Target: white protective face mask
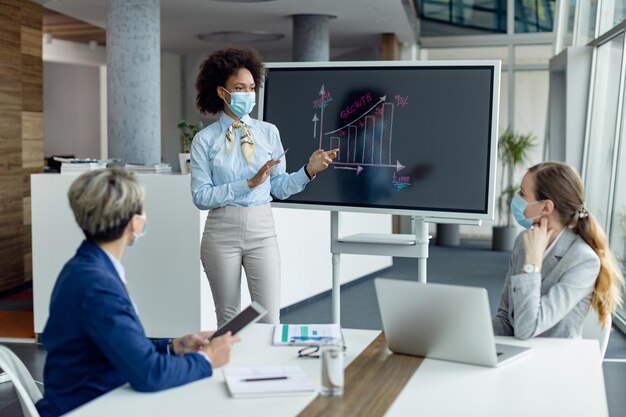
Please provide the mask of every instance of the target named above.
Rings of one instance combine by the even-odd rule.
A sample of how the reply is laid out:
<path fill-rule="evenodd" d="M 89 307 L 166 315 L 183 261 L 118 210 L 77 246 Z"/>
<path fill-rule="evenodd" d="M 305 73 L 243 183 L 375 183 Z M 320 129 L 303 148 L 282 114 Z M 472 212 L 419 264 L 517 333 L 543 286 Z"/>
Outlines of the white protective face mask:
<path fill-rule="evenodd" d="M 147 217 L 145 214 L 141 215 L 135 214 L 135 216 L 139 217 L 144 219 L 144 225 L 142 230 L 140 234 L 137 234 L 134 230 L 133 232 L 134 240 L 133 240 L 127 245 L 129 246 L 133 246 L 140 238 L 144 237 L 147 233 Z"/>

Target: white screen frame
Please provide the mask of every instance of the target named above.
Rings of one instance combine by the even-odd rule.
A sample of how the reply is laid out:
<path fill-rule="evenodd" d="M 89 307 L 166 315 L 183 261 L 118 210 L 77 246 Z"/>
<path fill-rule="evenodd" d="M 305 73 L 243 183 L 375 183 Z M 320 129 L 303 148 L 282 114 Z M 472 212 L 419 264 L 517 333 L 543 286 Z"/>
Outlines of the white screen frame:
<path fill-rule="evenodd" d="M 490 135 L 491 139 L 490 148 L 487 206 L 487 212 L 483 213 L 419 210 L 412 210 L 406 209 L 335 205 L 327 204 L 312 204 L 282 201 L 273 201 L 271 206 L 282 208 L 293 208 L 332 211 L 355 212 L 406 215 L 424 218 L 431 221 L 446 222 L 452 222 L 456 220 L 472 222 L 493 221 L 495 213 L 495 192 L 496 180 L 499 107 L 501 68 L 501 60 L 443 60 L 439 61 L 356 61 L 328 62 L 294 62 L 266 63 L 265 66 L 270 74 L 272 69 L 299 68 L 307 69 L 316 68 L 337 68 L 358 66 L 365 69 L 381 67 L 466 67 L 492 67 L 493 75 L 492 101 Z M 259 89 L 258 112 L 258 120 L 263 120 L 264 112 L 265 86 L 263 82 Z"/>

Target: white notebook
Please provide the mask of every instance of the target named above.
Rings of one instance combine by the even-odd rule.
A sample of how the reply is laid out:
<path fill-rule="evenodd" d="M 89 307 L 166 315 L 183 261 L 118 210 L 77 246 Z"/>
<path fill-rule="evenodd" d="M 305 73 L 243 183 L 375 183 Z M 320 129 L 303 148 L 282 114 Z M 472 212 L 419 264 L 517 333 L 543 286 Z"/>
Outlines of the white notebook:
<path fill-rule="evenodd" d="M 230 395 L 235 398 L 268 397 L 274 396 L 297 395 L 307 395 L 315 392 L 315 387 L 299 366 L 277 366 L 275 367 L 227 367 L 223 368 L 223 372 Z"/>

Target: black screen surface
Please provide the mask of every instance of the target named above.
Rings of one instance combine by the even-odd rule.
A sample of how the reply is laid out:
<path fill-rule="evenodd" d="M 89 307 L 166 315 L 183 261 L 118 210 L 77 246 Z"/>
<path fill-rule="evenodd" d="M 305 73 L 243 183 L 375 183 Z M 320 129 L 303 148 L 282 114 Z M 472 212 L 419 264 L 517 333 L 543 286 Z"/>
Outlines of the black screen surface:
<path fill-rule="evenodd" d="M 263 91 L 263 119 L 278 126 L 284 148 L 290 149 L 287 155 L 287 170 L 292 173 L 306 163 L 311 153 L 320 146 L 324 149 L 339 148 L 339 156 L 333 165 L 323 172 L 300 193 L 290 197 L 287 202 L 313 205 L 392 209 L 442 213 L 463 213 L 484 214 L 488 212 L 490 152 L 492 140 L 494 69 L 492 65 L 479 66 L 299 67 L 270 67 Z"/>

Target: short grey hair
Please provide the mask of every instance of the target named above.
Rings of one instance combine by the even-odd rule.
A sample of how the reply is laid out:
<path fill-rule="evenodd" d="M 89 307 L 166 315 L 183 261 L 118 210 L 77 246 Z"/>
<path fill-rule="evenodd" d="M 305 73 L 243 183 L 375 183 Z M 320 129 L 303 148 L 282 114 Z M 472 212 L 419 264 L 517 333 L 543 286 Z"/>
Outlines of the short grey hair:
<path fill-rule="evenodd" d="M 110 242 L 119 239 L 127 225 L 135 214 L 142 214 L 145 192 L 135 173 L 118 168 L 104 169 L 89 171 L 79 176 L 72 184 L 68 192 L 69 202 L 77 222 L 88 240 L 98 243 Z"/>

